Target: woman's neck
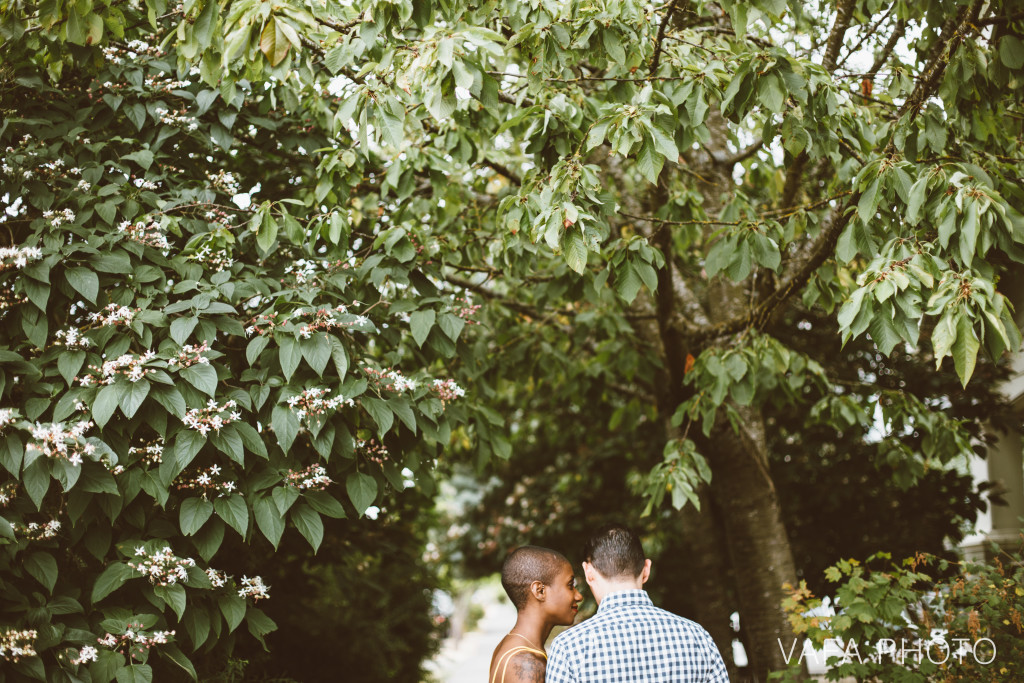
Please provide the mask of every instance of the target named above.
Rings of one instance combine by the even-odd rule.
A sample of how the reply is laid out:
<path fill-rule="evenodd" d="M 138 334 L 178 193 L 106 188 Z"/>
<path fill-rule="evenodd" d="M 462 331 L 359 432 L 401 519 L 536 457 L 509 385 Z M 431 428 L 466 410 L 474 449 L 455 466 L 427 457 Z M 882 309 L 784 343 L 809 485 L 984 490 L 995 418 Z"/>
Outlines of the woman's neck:
<path fill-rule="evenodd" d="M 552 625 L 548 624 L 530 615 L 524 614 L 520 614 L 517 619 L 516 623 L 510 633 L 518 636 L 518 640 L 529 644 L 537 649 L 544 650 L 544 645 L 552 629 Z"/>

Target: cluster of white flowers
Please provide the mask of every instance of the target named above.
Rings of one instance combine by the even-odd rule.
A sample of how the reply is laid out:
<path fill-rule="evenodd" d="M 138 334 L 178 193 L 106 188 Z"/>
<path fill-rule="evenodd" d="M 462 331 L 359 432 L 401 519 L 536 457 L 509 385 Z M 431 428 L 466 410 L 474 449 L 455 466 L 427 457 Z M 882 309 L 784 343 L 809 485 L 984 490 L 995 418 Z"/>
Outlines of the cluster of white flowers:
<path fill-rule="evenodd" d="M 209 364 L 210 361 L 208 357 L 201 355 L 211 349 L 205 340 L 201 345 L 187 345 L 183 346 L 177 357 L 171 358 L 167 361 L 169 366 L 178 366 L 183 369 L 195 364 Z"/>
<path fill-rule="evenodd" d="M 37 247 L 13 248 L 15 247 L 0 247 L 0 271 L 15 268 L 23 268 L 32 260 L 37 260 L 42 258 L 42 250 Z"/>
<path fill-rule="evenodd" d="M 429 389 L 437 394 L 443 404 L 465 396 L 465 390 L 458 385 L 454 380 L 448 379 L 443 380 L 439 379 L 435 379 Z"/>
<path fill-rule="evenodd" d="M 317 417 L 329 411 L 336 410 L 343 405 L 354 407 L 354 400 L 341 396 L 326 398 L 332 389 L 326 388 L 313 387 L 305 390 L 301 394 L 288 398 L 288 405 L 300 420 L 309 417 Z"/>
<path fill-rule="evenodd" d="M 82 455 L 89 456 L 95 454 L 95 445 L 84 441 L 84 433 L 94 425 L 91 421 L 80 421 L 73 424 L 70 429 L 65 429 L 64 423 L 52 423 L 48 425 L 37 423 L 31 430 L 34 441 L 26 445 L 26 449 L 38 450 L 47 457 L 64 459 L 75 465 L 82 464 Z"/>
<path fill-rule="evenodd" d="M 0 409 L 0 430 L 1 430 L 13 423 L 20 417 L 20 413 L 15 409 L 3 408 L 5 409 Z"/>
<path fill-rule="evenodd" d="M 87 192 L 91 189 L 92 185 L 87 180 L 82 179 L 76 184 L 76 189 L 82 192 Z"/>
<path fill-rule="evenodd" d="M 228 195 L 233 196 L 240 193 L 240 183 L 231 172 L 221 170 L 215 175 L 207 172 L 207 180 L 216 188 Z"/>
<path fill-rule="evenodd" d="M 319 268 L 319 262 L 313 260 L 299 259 L 286 266 L 284 272 L 285 276 L 293 276 L 297 284 L 305 284 L 312 280 Z"/>
<path fill-rule="evenodd" d="M 215 272 L 219 272 L 229 268 L 233 265 L 234 261 L 230 256 L 227 250 L 222 248 L 214 251 L 208 245 L 204 245 L 201 249 L 188 256 L 189 259 L 204 264 L 213 268 Z"/>
<path fill-rule="evenodd" d="M 286 478 L 289 485 L 301 491 L 312 490 L 325 490 L 333 481 L 328 477 L 324 467 L 316 464 L 299 471 L 289 470 Z"/>
<path fill-rule="evenodd" d="M 67 330 L 60 330 L 56 332 L 57 343 L 72 349 L 88 349 L 92 344 L 91 340 L 83 335 L 79 329 L 75 328 L 70 328 Z"/>
<path fill-rule="evenodd" d="M 101 366 L 89 365 L 89 373 L 79 379 L 80 386 L 87 387 L 97 385 L 109 385 L 114 383 L 118 375 L 123 375 L 130 381 L 134 383 L 144 378 L 146 374 L 152 374 L 156 369 L 148 369 L 143 366 L 155 358 L 155 352 L 150 350 L 139 357 L 129 353 L 124 354 L 116 359 L 106 362 Z"/>
<path fill-rule="evenodd" d="M 59 521 L 54 519 L 41 525 L 35 522 L 31 522 L 26 525 L 22 525 L 16 524 L 12 525 L 16 537 L 20 537 L 29 540 L 41 540 L 55 537 L 62 526 Z"/>
<path fill-rule="evenodd" d="M 42 215 L 44 219 L 49 220 L 53 227 L 58 227 L 63 224 L 75 222 L 76 214 L 70 209 L 67 208 L 59 211 L 44 211 Z"/>
<path fill-rule="evenodd" d="M 208 567 L 205 571 L 213 587 L 220 588 L 225 586 L 229 578 L 226 573 Z"/>
<path fill-rule="evenodd" d="M 159 224 L 155 222 L 146 223 L 145 221 L 140 221 L 133 223 L 130 221 L 124 221 L 118 225 L 118 231 L 124 234 L 131 240 L 144 245 L 152 246 L 159 249 L 168 249 L 170 245 Z"/>
<path fill-rule="evenodd" d="M 370 321 L 364 316 L 358 316 L 352 317 L 347 315 L 347 308 L 342 304 L 332 309 L 322 308 L 296 312 L 293 317 L 297 319 L 312 316 L 312 320 L 299 328 L 299 335 L 306 339 L 310 338 L 315 331 L 326 331 L 338 328 L 346 328 L 366 325 Z M 337 316 L 345 316 L 344 320 Z"/>
<path fill-rule="evenodd" d="M 8 482 L 0 486 L 0 507 L 5 507 L 16 498 L 17 494 L 18 486 L 17 482 Z"/>
<path fill-rule="evenodd" d="M 172 90 L 187 88 L 191 85 L 191 81 L 185 80 L 170 80 L 164 77 L 154 76 L 147 76 L 145 79 L 145 85 L 148 89 L 169 92 Z"/>
<path fill-rule="evenodd" d="M 262 578 L 258 576 L 250 577 L 243 576 L 241 580 L 242 588 L 238 591 L 239 597 L 251 597 L 254 601 L 269 598 L 269 586 L 264 585 Z"/>
<path fill-rule="evenodd" d="M 38 655 L 34 649 L 34 643 L 39 633 L 35 630 L 5 630 L 0 633 L 0 660 L 12 662 L 17 662 L 23 657 L 33 657 Z"/>
<path fill-rule="evenodd" d="M 102 326 L 130 325 L 134 319 L 137 310 L 111 303 L 99 312 L 90 314 L 90 320 Z"/>
<path fill-rule="evenodd" d="M 128 624 L 124 634 L 118 636 L 108 633 L 97 641 L 99 645 L 112 650 L 119 651 L 137 661 L 145 661 L 147 651 L 155 645 L 168 643 L 170 638 L 176 634 L 175 630 L 146 632 L 142 624 Z"/>
<path fill-rule="evenodd" d="M 165 547 L 161 550 L 150 554 L 143 545 L 135 548 L 135 557 L 141 559 L 127 562 L 129 566 L 147 577 L 151 583 L 163 586 L 171 585 L 187 580 L 187 567 L 195 567 L 195 560 L 191 558 L 183 558 L 175 556 L 172 552 L 170 547 Z"/>
<path fill-rule="evenodd" d="M 142 178 L 135 177 L 132 181 L 136 188 L 147 190 L 158 190 L 160 186 L 160 181 L 153 181 Z"/>
<path fill-rule="evenodd" d="M 416 381 L 407 378 L 397 371 L 392 369 L 388 370 L 378 370 L 366 367 L 364 370 L 368 379 L 377 389 L 393 391 L 400 393 L 409 390 L 414 390 L 417 386 Z"/>
<path fill-rule="evenodd" d="M 103 53 L 106 60 L 111 63 L 118 65 L 122 65 L 129 61 L 137 60 L 140 55 L 158 56 L 163 53 L 158 46 L 154 46 L 145 41 L 135 39 L 128 42 L 127 47 L 123 48 L 111 45 L 103 48 Z"/>
<path fill-rule="evenodd" d="M 162 108 L 158 108 L 154 110 L 162 123 L 182 128 L 187 131 L 195 131 L 198 127 L 198 121 L 185 110 L 171 111 Z"/>
<path fill-rule="evenodd" d="M 129 456 L 141 456 L 141 461 L 146 464 L 158 464 L 162 463 L 162 456 L 164 449 L 164 440 L 162 436 L 149 442 L 142 446 L 135 446 L 129 447 L 128 452 Z"/>
<path fill-rule="evenodd" d="M 179 478 L 175 484 L 177 489 L 192 489 L 202 491 L 202 497 L 206 500 L 208 493 L 215 493 L 220 497 L 232 495 L 238 491 L 235 481 L 221 477 L 222 469 L 219 465 L 213 465 L 204 471 L 200 470 L 196 476 Z"/>
<path fill-rule="evenodd" d="M 70 660 L 73 665 L 79 665 L 97 661 L 98 655 L 98 650 L 92 646 L 83 646 L 79 652 L 78 656 L 73 658 Z"/>
<path fill-rule="evenodd" d="M 268 314 L 260 314 L 252 318 L 249 322 L 250 323 L 245 329 L 246 335 L 251 337 L 254 333 L 263 336 L 272 335 L 274 328 L 286 322 L 285 320 L 278 320 L 278 313 L 274 312 Z"/>
<path fill-rule="evenodd" d="M 210 430 L 218 431 L 224 426 L 241 419 L 241 415 L 236 409 L 238 404 L 233 400 L 227 401 L 223 406 L 219 406 L 214 399 L 210 399 L 204 409 L 192 409 L 187 412 L 183 419 L 184 426 L 199 432 L 205 437 Z"/>

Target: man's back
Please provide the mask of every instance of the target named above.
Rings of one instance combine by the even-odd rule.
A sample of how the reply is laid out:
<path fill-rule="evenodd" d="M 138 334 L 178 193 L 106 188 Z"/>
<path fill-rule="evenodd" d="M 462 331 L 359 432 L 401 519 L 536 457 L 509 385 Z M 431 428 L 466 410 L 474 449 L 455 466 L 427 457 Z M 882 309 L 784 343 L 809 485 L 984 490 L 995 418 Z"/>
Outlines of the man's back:
<path fill-rule="evenodd" d="M 552 645 L 545 679 L 549 683 L 728 683 L 728 676 L 724 663 L 710 635 L 698 624 L 655 607 L 644 590 L 628 590 L 609 594 L 603 599 L 595 616 L 559 635 Z"/>

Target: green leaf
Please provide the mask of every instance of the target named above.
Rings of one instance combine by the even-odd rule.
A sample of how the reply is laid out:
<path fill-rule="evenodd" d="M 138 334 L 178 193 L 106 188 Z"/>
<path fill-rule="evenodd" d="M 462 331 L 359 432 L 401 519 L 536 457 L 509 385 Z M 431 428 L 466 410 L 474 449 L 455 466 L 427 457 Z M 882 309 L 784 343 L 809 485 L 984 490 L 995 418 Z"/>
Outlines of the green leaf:
<path fill-rule="evenodd" d="M 918 179 L 913 185 L 910 190 L 910 197 L 905 218 L 910 225 L 916 226 L 919 222 L 921 218 L 921 210 L 927 197 L 927 187 L 928 181 L 926 176 Z"/>
<path fill-rule="evenodd" d="M 197 363 L 182 369 L 179 373 L 186 381 L 197 389 L 213 398 L 216 393 L 218 382 L 217 373 L 213 366 L 209 364 Z"/>
<path fill-rule="evenodd" d="M 255 365 L 260 356 L 268 344 L 270 340 L 268 336 L 256 335 L 249 343 L 246 349 L 246 359 L 250 366 Z"/>
<path fill-rule="evenodd" d="M 179 523 L 182 533 L 188 536 L 195 534 L 203 526 L 213 513 L 215 507 L 209 501 L 201 498 L 187 498 L 181 504 L 179 516 Z"/>
<path fill-rule="evenodd" d="M 1004 35 L 1000 38 L 999 45 L 999 53 L 1002 63 L 1007 67 L 1013 70 L 1017 70 L 1024 66 L 1024 41 L 1013 35 Z"/>
<path fill-rule="evenodd" d="M 620 297 L 628 303 L 632 303 L 639 292 L 643 284 L 639 275 L 633 267 L 627 262 L 618 268 L 615 272 L 616 277 L 615 284 L 615 288 Z"/>
<path fill-rule="evenodd" d="M 281 63 L 287 55 L 290 48 L 291 44 L 280 25 L 281 23 L 275 17 L 271 16 L 265 24 L 260 37 L 260 49 L 266 57 L 271 66 L 276 66 Z"/>
<path fill-rule="evenodd" d="M 185 429 L 178 432 L 175 441 L 174 453 L 177 465 L 181 468 L 187 467 L 199 452 L 206 441 L 205 437 L 198 432 L 190 429 Z"/>
<path fill-rule="evenodd" d="M 260 496 L 254 504 L 254 514 L 257 526 L 263 534 L 277 550 L 285 527 L 284 518 L 277 505 L 267 496 Z"/>
<path fill-rule="evenodd" d="M 53 556 L 45 552 L 37 552 L 28 556 L 24 561 L 24 565 L 25 570 L 45 587 L 49 593 L 52 593 L 58 577 L 58 569 L 57 564 Z"/>
<path fill-rule="evenodd" d="M 233 528 L 245 539 L 247 528 L 248 530 L 249 514 L 245 502 L 242 496 L 236 494 L 225 497 L 217 498 L 214 503 L 214 507 L 217 515 Z"/>
<path fill-rule="evenodd" d="M 301 361 L 302 355 L 299 346 L 294 338 L 285 334 L 275 337 L 279 347 L 279 359 L 285 379 L 289 380 Z"/>
<path fill-rule="evenodd" d="M 376 481 L 372 476 L 358 472 L 354 472 L 347 477 L 346 484 L 347 492 L 352 503 L 359 515 L 362 516 L 365 512 L 373 503 L 376 497 L 378 489 L 378 485 Z"/>
<path fill-rule="evenodd" d="M 582 274 L 586 268 L 588 253 L 585 243 L 579 230 L 575 226 L 571 226 L 564 232 L 563 242 L 562 246 L 565 260 L 567 265 L 578 274 Z"/>
<path fill-rule="evenodd" d="M 170 325 L 170 336 L 178 345 L 184 345 L 194 330 L 198 323 L 198 317 L 180 317 L 174 319 Z M 256 339 L 263 339 L 261 336 Z"/>
<path fill-rule="evenodd" d="M 128 383 L 126 388 L 122 393 L 119 403 L 122 413 L 128 418 L 132 418 L 150 392 L 150 382 L 144 378 L 137 381 Z"/>
<path fill-rule="evenodd" d="M 324 333 L 314 333 L 309 340 L 300 341 L 300 347 L 302 355 L 310 366 L 321 378 L 328 362 L 331 358 L 332 348 L 328 336 Z"/>
<path fill-rule="evenodd" d="M 133 574 L 133 570 L 122 562 L 116 562 L 108 566 L 99 576 L 94 584 L 91 596 L 91 602 L 95 604 L 122 586 Z"/>
<path fill-rule="evenodd" d="M 341 519 L 346 517 L 344 509 L 340 502 L 331 495 L 325 491 L 310 491 L 303 495 L 304 500 L 315 510 L 321 514 L 336 519 Z"/>
<path fill-rule="evenodd" d="M 153 589 L 156 596 L 164 601 L 175 613 L 179 621 L 183 615 L 187 601 L 185 587 L 179 584 L 173 584 L 164 586 L 158 585 Z"/>
<path fill-rule="evenodd" d="M 896 344 L 903 340 L 902 339 L 891 317 L 888 306 L 883 306 L 881 310 L 876 311 L 869 324 L 868 329 L 872 339 L 880 351 L 885 355 L 889 355 Z"/>
<path fill-rule="evenodd" d="M 319 514 L 306 504 L 300 503 L 292 508 L 290 514 L 290 518 L 304 538 L 309 542 L 315 553 L 318 549 L 322 542 L 324 531 L 323 524 Z"/>
<path fill-rule="evenodd" d="M 664 157 L 656 153 L 655 148 L 655 143 L 646 137 L 637 156 L 637 167 L 641 174 L 652 184 L 656 184 L 664 163 Z"/>
<path fill-rule="evenodd" d="M 360 404 L 369 414 L 377 425 L 379 434 L 383 435 L 392 427 L 394 420 L 394 416 L 393 412 L 386 402 L 380 399 L 369 397 L 360 398 Z"/>
<path fill-rule="evenodd" d="M 287 453 L 298 433 L 299 427 L 299 421 L 295 415 L 289 407 L 278 405 L 273 408 L 271 423 L 279 445 Z"/>
<path fill-rule="evenodd" d="M 91 408 L 93 420 L 101 429 L 109 420 L 118 406 L 121 391 L 123 390 L 121 386 L 116 385 L 105 385 L 99 391 Z"/>
<path fill-rule="evenodd" d="M 84 363 L 86 356 L 85 351 L 79 350 L 65 350 L 58 356 L 57 361 L 58 370 L 70 387 Z"/>
<path fill-rule="evenodd" d="M 142 664 L 131 664 L 130 666 L 117 670 L 116 675 L 116 679 L 117 683 L 152 683 L 153 679 L 153 673 L 150 666 Z"/>
<path fill-rule="evenodd" d="M 957 324 L 957 331 L 956 340 L 951 348 L 956 372 L 965 388 L 974 371 L 980 344 L 971 320 L 967 315 L 962 315 Z"/>
<path fill-rule="evenodd" d="M 429 333 L 435 322 L 436 314 L 434 310 L 423 310 L 413 312 L 410 316 L 410 325 L 413 338 L 416 342 L 420 348 L 426 340 Z"/>
<path fill-rule="evenodd" d="M 192 663 L 184 653 L 174 643 L 166 643 L 160 645 L 158 652 L 164 657 L 168 658 L 184 670 L 190 676 L 193 681 L 198 681 L 198 675 Z"/>
<path fill-rule="evenodd" d="M 89 302 L 95 303 L 99 292 L 99 279 L 97 275 L 93 270 L 82 267 L 76 267 L 65 270 L 65 277 L 70 285 Z"/>
<path fill-rule="evenodd" d="M 223 595 L 218 599 L 218 605 L 228 625 L 228 632 L 234 631 L 245 617 L 246 609 L 245 599 L 232 592 L 231 594 Z"/>
<path fill-rule="evenodd" d="M 22 484 L 37 509 L 41 509 L 42 502 L 50 485 L 51 478 L 48 459 L 40 457 L 25 466 L 22 473 Z M 26 461 L 27 463 L 28 452 L 26 452 Z"/>
<path fill-rule="evenodd" d="M 442 330 L 454 343 L 458 338 L 465 326 L 466 322 L 460 317 L 451 313 L 442 313 L 438 320 L 438 324 Z"/>
<path fill-rule="evenodd" d="M 246 422 L 235 422 L 234 427 L 241 438 L 245 448 L 255 455 L 264 458 L 268 458 L 268 452 L 262 437 L 256 429 Z"/>

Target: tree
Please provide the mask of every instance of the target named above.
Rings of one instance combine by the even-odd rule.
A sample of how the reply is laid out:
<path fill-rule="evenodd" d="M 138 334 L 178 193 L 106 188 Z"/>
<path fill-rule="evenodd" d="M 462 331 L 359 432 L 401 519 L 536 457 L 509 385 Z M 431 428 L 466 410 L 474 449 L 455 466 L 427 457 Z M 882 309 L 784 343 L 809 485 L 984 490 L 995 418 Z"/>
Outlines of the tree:
<path fill-rule="evenodd" d="M 377 438 L 426 484 L 428 464 L 414 453 L 417 435 L 446 444 L 455 422 L 476 442 L 479 462 L 512 455 L 504 430 L 530 428 L 532 415 L 511 423 L 493 407 L 523 391 L 548 391 L 552 402 L 585 404 L 624 392 L 637 397 L 623 417 L 644 416 L 663 441 L 645 487 L 654 501 L 715 501 L 756 673 L 783 666 L 775 640 L 789 631 L 781 585 L 795 578 L 794 562 L 768 462 L 766 405 L 804 405 L 808 395 L 822 395 L 824 415 L 845 401 L 842 387 L 777 333 L 798 303 L 837 320 L 845 340 L 868 334 L 884 356 L 901 344 L 923 347 L 968 382 L 982 346 L 994 359 L 1020 342 L 998 279 L 1022 255 L 1019 118 L 1022 18 L 1002 5 L 977 2 L 881 5 L 843 0 L 810 8 L 780 1 L 644 4 L 632 0 L 444 2 L 188 2 L 179 9 L 148 0 L 142 9 L 15 4 L 17 21 L 5 21 L 5 66 L 14 70 L 5 102 L 35 102 L 43 68 L 67 98 L 79 67 L 88 73 L 101 45 L 148 21 L 174 50 L 164 72 L 186 80 L 203 132 L 169 178 L 201 178 L 207 154 L 231 170 L 268 174 L 248 227 L 225 235 L 152 199 L 117 205 L 109 226 L 155 212 L 182 231 L 181 246 L 231 248 L 235 269 L 222 282 L 191 268 L 142 283 L 140 313 L 197 318 L 197 327 L 240 336 L 213 306 L 256 301 L 254 314 L 311 304 L 282 283 L 284 258 L 358 260 L 324 276 L 315 296 L 371 317 L 379 335 L 367 340 L 356 331 L 345 359 L 371 358 L 376 372 L 400 362 L 458 379 L 475 397 L 460 407 L 452 385 L 409 389 L 393 375 L 331 422 L 339 450 L 347 433 Z M 246 358 L 215 347 L 224 376 L 275 395 L 268 404 L 251 397 L 260 419 L 290 446 L 298 417 L 285 407 L 307 377 L 348 400 L 359 386 L 346 370 L 320 380 L 334 348 L 314 350 L 292 321 L 297 347 L 284 340 L 291 327 L 257 335 L 254 375 L 244 375 Z M 177 102 L 163 113 L 147 109 L 132 135 L 104 137 L 104 162 L 143 164 L 175 143 L 146 122 L 181 116 Z M 47 364 L 22 349 L 46 346 L 39 315 L 78 295 L 41 302 L 31 267 L 17 271 L 16 291 L 30 300 L 11 309 L 28 339 L 15 338 L 13 363 Z M 933 428 L 933 449 L 896 455 L 946 460 L 965 442 L 955 424 L 927 417 L 930 409 L 909 399 L 892 401 L 891 419 Z M 694 536 L 697 584 L 724 592 L 717 542 L 700 533 Z M 353 472 L 371 453 L 342 467 L 359 510 L 391 470 Z M 66 419 L 44 412 L 57 391 L 44 381 L 19 394 L 19 408 L 27 418 Z M 127 419 L 137 395 L 115 419 L 97 420 L 105 440 L 126 452 Z M 112 418 L 113 393 L 82 396 L 94 416 Z M 162 342 L 164 321 L 141 316 L 139 340 Z M 33 212 L 64 210 L 32 202 L 20 183 L 8 194 Z M 211 137 L 224 147 L 230 133 L 247 145 L 233 156 L 210 148 Z M 62 290 L 54 238 L 41 256 Z M 130 123 L 142 102 L 103 102 Z M 77 94 L 59 121 L 93 112 Z M 276 147 L 287 126 L 274 117 L 308 128 Z M 314 449 L 331 430 L 306 422 Z M 251 492 L 257 522 L 274 510 Z M 5 141 L 21 140 L 22 122 L 4 128 Z M 487 333 L 463 338 L 468 317 Z M 31 230 L 47 230 L 44 216 L 29 213 Z M 160 412 L 151 392 L 136 409 Z M 95 292 L 119 292 L 105 275 Z M 709 527 L 688 505 L 680 515 Z M 72 207 L 76 226 L 93 218 Z"/>

